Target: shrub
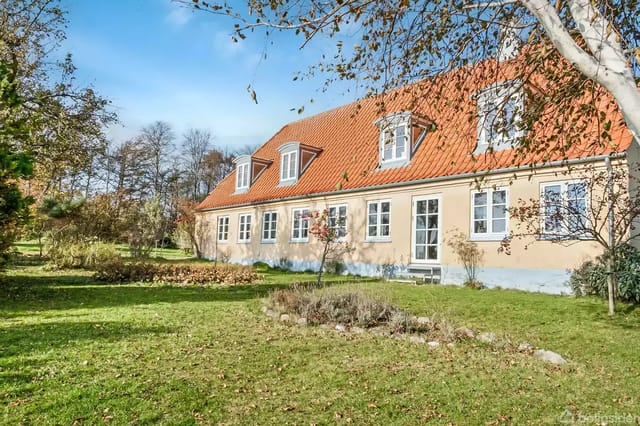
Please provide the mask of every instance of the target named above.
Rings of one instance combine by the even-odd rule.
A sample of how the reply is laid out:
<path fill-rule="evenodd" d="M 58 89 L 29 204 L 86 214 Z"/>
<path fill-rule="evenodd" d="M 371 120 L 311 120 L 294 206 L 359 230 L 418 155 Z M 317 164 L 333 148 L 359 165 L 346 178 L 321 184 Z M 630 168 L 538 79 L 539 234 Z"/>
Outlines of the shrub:
<path fill-rule="evenodd" d="M 477 278 L 477 271 L 483 261 L 484 251 L 478 247 L 477 243 L 468 240 L 466 235 L 460 232 L 456 232 L 448 239 L 447 243 L 453 250 L 462 264 L 465 270 L 466 277 L 464 285 L 471 288 L 479 289 L 484 288 L 482 284 Z"/>
<path fill-rule="evenodd" d="M 52 269 L 79 268 L 92 269 L 113 267 L 114 265 L 122 263 L 122 257 L 113 245 L 96 242 L 81 241 L 70 243 L 57 243 L 49 246 L 47 252 L 49 258 L 48 267 Z"/>
<path fill-rule="evenodd" d="M 618 249 L 615 266 L 616 272 L 618 295 L 618 299 L 622 301 L 636 304 L 640 304 L 640 252 L 632 246 L 626 245 Z M 594 261 L 588 261 L 583 264 L 572 272 L 569 282 L 573 292 L 578 296 L 591 295 L 606 298 L 608 297 L 607 277 L 607 255 L 602 255 L 597 257 Z"/>
<path fill-rule="evenodd" d="M 259 275 L 250 267 L 238 267 L 203 264 L 182 263 L 178 264 L 164 264 L 139 261 L 141 262 L 131 262 L 99 268 L 94 276 L 97 280 L 109 282 L 159 282 L 183 285 L 230 284 L 242 284 L 251 283 L 259 279 Z"/>

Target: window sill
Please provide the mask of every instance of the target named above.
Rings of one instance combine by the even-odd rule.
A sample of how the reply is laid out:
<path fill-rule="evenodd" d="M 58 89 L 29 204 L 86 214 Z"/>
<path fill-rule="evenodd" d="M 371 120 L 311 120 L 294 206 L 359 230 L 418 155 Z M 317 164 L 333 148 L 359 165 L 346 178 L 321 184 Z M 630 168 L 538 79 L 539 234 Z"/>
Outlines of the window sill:
<path fill-rule="evenodd" d="M 275 244 L 276 242 L 276 240 L 271 240 L 271 239 L 269 240 L 261 240 L 261 244 Z"/>
<path fill-rule="evenodd" d="M 407 159 L 401 159 L 397 160 L 394 160 L 380 161 L 379 165 L 379 169 L 382 170 L 403 167 L 409 165 L 409 160 Z"/>
<path fill-rule="evenodd" d="M 238 240 L 237 243 L 240 244 L 247 244 L 251 243 L 251 240 Z"/>
<path fill-rule="evenodd" d="M 297 179 L 289 179 L 285 180 L 280 180 L 278 186 L 279 187 L 284 187 L 294 185 L 297 183 Z"/>
<path fill-rule="evenodd" d="M 289 240 L 289 243 L 308 243 L 309 240 L 307 239 L 293 239 Z"/>
<path fill-rule="evenodd" d="M 243 194 L 247 192 L 248 192 L 249 187 L 245 188 L 236 188 L 236 189 L 233 194 L 234 195 Z"/>
<path fill-rule="evenodd" d="M 594 241 L 595 238 L 588 236 L 568 236 L 560 235 L 546 234 L 538 237 L 537 240 L 540 241 L 553 241 L 551 242 L 558 241 Z"/>
<path fill-rule="evenodd" d="M 488 242 L 503 241 L 507 236 L 507 234 L 485 234 L 487 235 L 479 234 L 472 234 L 469 238 L 468 240 L 472 242 Z"/>
<path fill-rule="evenodd" d="M 217 240 L 217 243 L 223 244 L 227 244 L 229 242 L 228 238 L 227 240 Z"/>
<path fill-rule="evenodd" d="M 392 242 L 391 238 L 367 238 L 363 241 L 366 243 L 390 243 Z"/>

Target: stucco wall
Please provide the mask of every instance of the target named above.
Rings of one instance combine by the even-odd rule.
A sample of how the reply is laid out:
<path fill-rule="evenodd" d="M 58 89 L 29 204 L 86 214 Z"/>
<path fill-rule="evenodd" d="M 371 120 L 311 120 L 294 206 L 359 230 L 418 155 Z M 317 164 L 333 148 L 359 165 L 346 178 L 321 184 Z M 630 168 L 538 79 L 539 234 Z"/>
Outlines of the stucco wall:
<path fill-rule="evenodd" d="M 445 243 L 452 232 L 459 231 L 469 234 L 471 225 L 471 193 L 476 189 L 473 178 L 452 181 L 367 191 L 277 202 L 249 207 L 242 207 L 203 212 L 199 216 L 199 229 L 203 229 L 203 253 L 207 258 L 227 257 L 233 261 L 246 263 L 261 260 L 274 264 L 283 259 L 296 269 L 316 269 L 321 246 L 311 235 L 306 243 L 290 243 L 293 208 L 307 208 L 318 211 L 332 205 L 343 204 L 348 205 L 348 240 L 356 249 L 343 260 L 350 272 L 366 275 L 381 274 L 381 264 L 394 264 L 401 268 L 410 263 L 412 231 L 412 202 L 415 196 L 441 195 L 441 261 L 444 283 L 460 283 L 465 275 L 455 254 Z M 528 239 L 512 241 L 511 255 L 497 252 L 501 241 L 477 241 L 485 254 L 479 278 L 486 284 L 556 293 L 568 292 L 565 283 L 568 277 L 567 270 L 600 253 L 600 246 L 592 241 L 573 241 L 569 245 Z M 509 188 L 509 205 L 513 207 L 518 199 L 539 199 L 541 183 L 572 180 L 584 176 L 578 167 L 568 176 L 564 168 L 542 169 L 497 176 L 486 176 L 480 187 L 489 188 L 496 186 Z M 367 201 L 386 200 L 391 201 L 391 240 L 387 242 L 370 242 L 366 240 L 366 213 Z M 278 215 L 277 240 L 271 244 L 261 242 L 262 214 L 268 211 L 276 211 Z M 252 213 L 251 242 L 238 243 L 238 215 Z M 215 232 L 217 216 L 230 216 L 229 242 L 215 242 Z M 516 229 L 516 221 L 509 220 L 509 230 Z"/>

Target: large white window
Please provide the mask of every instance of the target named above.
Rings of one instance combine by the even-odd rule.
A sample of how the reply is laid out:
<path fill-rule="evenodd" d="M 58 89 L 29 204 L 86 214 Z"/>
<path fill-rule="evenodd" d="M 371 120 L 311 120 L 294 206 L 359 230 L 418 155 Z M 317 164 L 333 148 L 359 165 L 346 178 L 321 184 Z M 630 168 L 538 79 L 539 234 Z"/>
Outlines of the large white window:
<path fill-rule="evenodd" d="M 390 240 L 390 201 L 372 201 L 367 203 L 367 240 Z"/>
<path fill-rule="evenodd" d="M 472 192 L 471 231 L 471 237 L 475 239 L 491 239 L 500 240 L 506 237 L 508 221 L 507 211 L 508 207 L 508 190 L 505 188 L 499 188 Z"/>
<path fill-rule="evenodd" d="M 587 207 L 588 190 L 586 182 L 582 181 L 576 181 L 574 182 L 568 182 L 546 183 L 541 185 L 541 202 L 543 217 L 542 229 L 545 235 L 552 238 L 586 238 L 589 218 Z"/>
<path fill-rule="evenodd" d="M 309 209 L 293 209 L 292 214 L 292 229 L 291 240 L 295 242 L 308 242 L 309 224 L 309 216 L 310 212 Z"/>
<path fill-rule="evenodd" d="M 522 116 L 524 105 L 524 98 L 521 83 L 514 81 L 507 81 L 485 88 L 477 94 L 478 116 L 478 145 L 475 153 L 486 152 L 489 147 L 494 151 L 509 149 L 524 135 L 522 128 Z"/>
<path fill-rule="evenodd" d="M 413 202 L 413 216 L 412 225 L 413 231 L 412 258 L 412 262 L 423 263 L 436 263 L 440 261 L 441 241 L 441 226 L 440 219 L 441 215 L 440 200 L 439 196 L 416 197 Z"/>
<path fill-rule="evenodd" d="M 275 241 L 276 237 L 277 225 L 277 212 L 265 212 L 263 216 L 262 239 L 263 242 L 271 242 Z"/>
<path fill-rule="evenodd" d="M 298 176 L 298 151 L 296 150 L 282 153 L 281 156 L 280 181 L 295 181 Z"/>
<path fill-rule="evenodd" d="M 251 238 L 251 214 L 239 214 L 238 242 L 250 242 Z"/>
<path fill-rule="evenodd" d="M 243 163 L 238 163 L 236 167 L 236 190 L 245 190 L 249 187 L 250 181 L 250 162 Z"/>
<path fill-rule="evenodd" d="M 332 206 L 328 208 L 329 215 L 328 216 L 328 224 L 330 229 L 334 230 L 335 234 L 339 238 L 344 238 L 347 233 L 347 205 L 340 205 L 338 206 Z"/>
<path fill-rule="evenodd" d="M 224 242 L 228 241 L 229 225 L 229 216 L 219 216 L 217 223 L 217 240 L 220 242 Z"/>
<path fill-rule="evenodd" d="M 381 163 L 397 161 L 402 161 L 407 159 L 408 145 L 408 129 L 406 123 L 402 122 L 403 123 L 393 123 L 383 130 L 381 136 Z"/>

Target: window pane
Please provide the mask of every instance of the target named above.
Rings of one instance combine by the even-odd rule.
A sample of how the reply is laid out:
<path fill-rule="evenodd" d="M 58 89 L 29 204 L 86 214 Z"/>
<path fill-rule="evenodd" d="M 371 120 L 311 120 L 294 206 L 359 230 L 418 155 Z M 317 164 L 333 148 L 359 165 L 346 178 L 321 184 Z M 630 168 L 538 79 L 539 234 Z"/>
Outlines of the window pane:
<path fill-rule="evenodd" d="M 438 255 L 438 253 L 437 246 L 431 246 L 431 245 L 427 247 L 427 253 L 428 257 L 426 257 L 430 260 L 436 260 Z"/>
<path fill-rule="evenodd" d="M 427 230 L 428 238 L 428 243 L 431 244 L 437 244 L 438 235 L 438 231 L 436 230 L 429 230 L 428 232 Z"/>
<path fill-rule="evenodd" d="M 426 257 L 426 250 L 425 246 L 416 246 L 416 259 L 424 260 Z"/>
<path fill-rule="evenodd" d="M 396 146 L 395 155 L 396 158 L 403 158 L 405 151 L 405 125 L 396 127 L 396 135 L 395 142 Z"/>
<path fill-rule="evenodd" d="M 494 191 L 492 195 L 492 198 L 493 204 L 506 204 L 506 191 L 502 190 L 498 191 Z"/>
<path fill-rule="evenodd" d="M 426 213 L 426 201 L 417 201 L 416 204 L 416 214 L 421 215 L 427 214 Z"/>
<path fill-rule="evenodd" d="M 389 225 L 382 225 L 381 229 L 380 236 L 385 236 L 385 237 L 390 235 L 390 229 Z"/>
<path fill-rule="evenodd" d="M 424 216 L 417 216 L 416 219 L 416 229 L 421 230 L 426 229 L 426 217 Z"/>
<path fill-rule="evenodd" d="M 567 187 L 567 194 L 568 198 L 573 199 L 582 198 L 586 198 L 586 184 L 582 182 L 580 183 L 576 183 L 568 184 Z"/>
<path fill-rule="evenodd" d="M 438 213 L 438 201 L 436 200 L 428 200 L 428 212 L 431 213 Z"/>
<path fill-rule="evenodd" d="M 482 220 L 484 221 L 474 221 L 474 232 L 477 233 L 486 233 L 487 231 L 487 226 L 486 221 Z"/>
<path fill-rule="evenodd" d="M 474 210 L 474 219 L 478 220 L 481 219 L 486 219 L 487 217 L 487 208 L 485 207 L 475 207 Z"/>
<path fill-rule="evenodd" d="M 430 229 L 434 229 L 438 227 L 438 216 L 436 215 L 429 215 L 428 218 L 428 228 Z"/>
<path fill-rule="evenodd" d="M 293 151 L 290 156 L 289 173 L 289 178 L 295 178 L 296 176 L 297 157 L 297 153 Z"/>
<path fill-rule="evenodd" d="M 492 222 L 492 227 L 493 227 L 492 231 L 495 233 L 501 233 L 506 231 L 506 220 L 504 219 L 494 219 Z"/>
<path fill-rule="evenodd" d="M 388 213 L 390 210 L 390 203 L 388 202 L 385 202 L 381 203 L 381 212 L 386 213 Z"/>
<path fill-rule="evenodd" d="M 368 227 L 368 236 L 373 237 L 377 236 L 377 227 L 374 225 L 372 225 Z"/>
<path fill-rule="evenodd" d="M 426 244 L 426 232 L 422 231 L 418 231 L 417 233 L 416 231 L 416 243 L 419 244 Z"/>
<path fill-rule="evenodd" d="M 377 213 L 378 205 L 377 203 L 370 203 L 369 206 L 369 212 L 370 214 L 374 214 Z"/>
<path fill-rule="evenodd" d="M 494 219 L 497 218 L 502 218 L 506 217 L 506 210 L 504 206 L 499 206 L 501 205 L 497 206 L 493 206 L 492 211 L 492 216 Z"/>
<path fill-rule="evenodd" d="M 389 215 L 388 213 L 385 213 L 381 214 L 381 224 L 389 224 Z"/>
<path fill-rule="evenodd" d="M 487 204 L 487 194 L 486 192 L 482 192 L 480 193 L 475 193 L 474 196 L 474 205 L 477 206 L 482 206 Z"/>

